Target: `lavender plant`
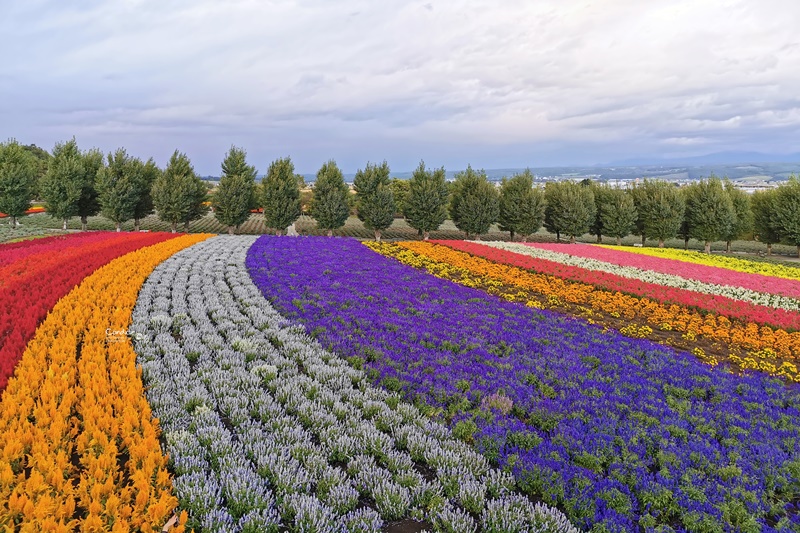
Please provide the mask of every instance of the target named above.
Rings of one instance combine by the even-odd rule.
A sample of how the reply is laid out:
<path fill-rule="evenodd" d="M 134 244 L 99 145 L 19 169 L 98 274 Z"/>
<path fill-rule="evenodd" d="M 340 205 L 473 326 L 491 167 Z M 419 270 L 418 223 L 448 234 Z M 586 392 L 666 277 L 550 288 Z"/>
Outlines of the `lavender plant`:
<path fill-rule="evenodd" d="M 391 409 L 406 425 L 393 426 L 397 419 L 383 421 L 370 404 L 359 405 L 377 426 L 389 428 L 396 447 L 437 470 L 444 497 L 460 503 L 455 480 L 473 478 L 487 486 L 487 508 L 506 509 L 492 502 L 492 495 L 506 493 L 489 471 L 489 463 L 513 474 L 517 485 L 531 497 L 562 508 L 576 525 L 601 531 L 800 531 L 800 423 L 800 389 L 760 374 L 734 375 L 722 368 L 711 369 L 692 356 L 646 341 L 631 339 L 558 314 L 536 310 L 440 279 L 378 254 L 354 240 L 309 238 L 287 240 L 262 236 L 248 251 L 247 267 L 263 295 L 288 319 L 304 325 L 309 335 L 365 372 L 372 383 L 390 389 L 434 420 L 449 425 L 458 436 L 484 456 L 478 460 L 448 444 L 435 444 L 437 437 L 405 422 L 404 406 Z M 520 513 L 503 511 L 498 517 L 511 520 Z M 487 524 L 501 523 L 487 515 Z M 372 451 L 380 455 L 377 441 Z"/>

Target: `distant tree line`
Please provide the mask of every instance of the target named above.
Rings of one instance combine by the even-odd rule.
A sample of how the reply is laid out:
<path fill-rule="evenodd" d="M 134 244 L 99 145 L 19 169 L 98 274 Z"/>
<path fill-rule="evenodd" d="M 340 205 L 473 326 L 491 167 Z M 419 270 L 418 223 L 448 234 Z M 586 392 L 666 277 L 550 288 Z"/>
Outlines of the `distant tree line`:
<path fill-rule="evenodd" d="M 378 239 L 399 215 L 426 240 L 449 218 L 468 237 L 480 238 L 493 225 L 524 241 L 543 226 L 559 240 L 567 236 L 571 242 L 585 233 L 615 238 L 617 243 L 631 234 L 658 241 L 658 246 L 675 237 L 703 241 L 707 253 L 713 240 L 730 242 L 750 234 L 767 245 L 769 255 L 773 244 L 784 242 L 797 246 L 800 256 L 800 179 L 794 176 L 777 188 L 748 195 L 726 180 L 712 176 L 681 188 L 663 180 L 648 180 L 623 190 L 589 180 L 548 182 L 544 188 L 534 187 L 534 177 L 529 170 L 503 179 L 497 188 L 484 173 L 469 166 L 448 184 L 444 168 L 430 169 L 421 161 L 409 180 L 391 179 L 388 163 L 368 163 L 356 172 L 352 194 L 334 160 L 329 160 L 319 169 L 311 196 L 306 201 L 307 212 L 328 235 L 343 226 L 352 211 Z M 81 152 L 74 139 L 55 145 L 52 155 L 37 147 L 20 145 L 14 139 L 0 144 L 0 212 L 7 214 L 13 227 L 35 198 L 41 198 L 49 215 L 63 221 L 65 229 L 70 218 L 79 217 L 85 231 L 88 217 L 101 214 L 115 223 L 118 232 L 122 223 L 132 219 L 137 230 L 141 219 L 154 212 L 175 231 L 180 223 L 188 231 L 190 222 L 204 216 L 210 207 L 218 221 L 234 233 L 251 215 L 252 210 L 262 208 L 266 226 L 281 234 L 299 218 L 305 206 L 300 190 L 304 183 L 289 157 L 273 160 L 261 184 L 256 184 L 257 169 L 248 163 L 245 150 L 232 146 L 222 161 L 220 185 L 211 194 L 185 154 L 175 151 L 163 170 L 151 159 L 144 161 L 130 155 L 122 148 L 105 156 L 96 149 Z"/>

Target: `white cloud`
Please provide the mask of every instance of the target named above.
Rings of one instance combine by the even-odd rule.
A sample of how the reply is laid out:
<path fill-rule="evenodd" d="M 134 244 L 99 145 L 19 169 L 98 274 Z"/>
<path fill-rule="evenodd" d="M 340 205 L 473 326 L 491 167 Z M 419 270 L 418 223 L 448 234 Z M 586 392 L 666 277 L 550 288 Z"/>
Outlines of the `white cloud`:
<path fill-rule="evenodd" d="M 58 2 L 54 0 L 11 0 L 7 15 L 0 19 L 0 47 L 20 52 L 7 54 L 0 82 L 4 95 L 0 134 L 48 146 L 75 133 L 82 144 L 96 144 L 108 150 L 124 142 L 132 153 L 164 146 L 186 150 L 202 172 L 214 172 L 230 142 L 240 143 L 262 159 L 292 153 L 299 169 L 311 171 L 330 157 L 344 157 L 354 165 L 386 157 L 396 168 L 412 157 L 410 147 L 435 147 L 455 164 L 489 167 L 518 153 L 518 165 L 534 164 L 528 154 L 573 154 L 577 163 L 587 154 L 610 153 L 606 159 L 657 152 L 664 145 L 732 150 L 798 151 L 800 100 L 795 95 L 800 82 L 800 50 L 793 21 L 800 20 L 800 4 L 793 0 L 669 0 L 543 1 L 508 0 L 504 2 L 456 0 L 445 2 L 282 0 L 263 1 L 149 0 Z"/>

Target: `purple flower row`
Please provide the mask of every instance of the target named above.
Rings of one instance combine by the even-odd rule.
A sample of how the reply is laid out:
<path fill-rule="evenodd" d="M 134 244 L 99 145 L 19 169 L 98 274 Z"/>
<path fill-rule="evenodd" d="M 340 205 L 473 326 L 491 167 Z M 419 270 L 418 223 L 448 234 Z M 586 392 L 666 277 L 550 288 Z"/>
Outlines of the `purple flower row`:
<path fill-rule="evenodd" d="M 513 472 L 521 490 L 563 509 L 576 525 L 609 531 L 647 530 L 661 526 L 660 531 L 791 531 L 800 524 L 796 502 L 800 496 L 799 391 L 762 375 L 737 376 L 703 365 L 690 356 L 661 346 L 608 333 L 575 319 L 527 308 L 432 276 L 375 253 L 354 240 L 318 238 L 277 238 L 264 236 L 248 251 L 247 266 L 255 283 L 282 314 L 305 325 L 308 332 L 357 366 L 363 365 L 376 383 L 400 392 L 432 416 L 439 417 L 493 461 Z"/>

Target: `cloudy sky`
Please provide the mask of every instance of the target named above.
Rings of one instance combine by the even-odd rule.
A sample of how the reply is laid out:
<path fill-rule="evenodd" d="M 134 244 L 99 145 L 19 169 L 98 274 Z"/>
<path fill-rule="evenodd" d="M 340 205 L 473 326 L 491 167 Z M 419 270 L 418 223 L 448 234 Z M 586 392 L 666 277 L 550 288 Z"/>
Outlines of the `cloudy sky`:
<path fill-rule="evenodd" d="M 394 171 L 412 170 L 422 158 L 429 166 L 497 168 L 599 163 L 635 157 L 674 157 L 738 150 L 780 154 L 800 152 L 800 4 L 797 0 L 473 0 L 372 1 L 360 0 L 0 0 L 0 136 L 51 149 L 56 142 L 75 136 L 83 149 L 96 146 L 108 152 L 123 145 L 129 153 L 164 164 L 175 148 L 188 154 L 199 173 L 216 175 L 225 152 L 233 144 L 244 147 L 261 172 L 277 157 L 291 155 L 298 172 L 312 173 L 331 157 L 348 173 L 371 161 L 387 160 Z"/>

